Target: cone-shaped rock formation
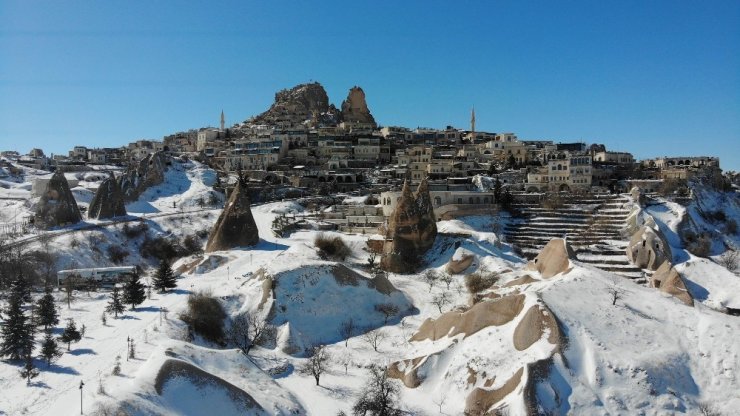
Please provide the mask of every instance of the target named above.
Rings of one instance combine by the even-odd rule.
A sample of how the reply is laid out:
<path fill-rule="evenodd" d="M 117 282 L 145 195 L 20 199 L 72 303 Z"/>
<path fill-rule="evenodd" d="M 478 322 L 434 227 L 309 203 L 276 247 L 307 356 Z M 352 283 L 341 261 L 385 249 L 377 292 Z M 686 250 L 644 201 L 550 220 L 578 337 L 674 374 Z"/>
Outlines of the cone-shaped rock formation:
<path fill-rule="evenodd" d="M 142 159 L 137 167 L 128 169 L 120 179 L 120 189 L 126 201 L 134 201 L 148 188 L 163 182 L 168 160 L 164 152 L 156 152 Z"/>
<path fill-rule="evenodd" d="M 88 218 L 93 219 L 106 219 L 126 215 L 123 197 L 121 190 L 115 178 L 112 176 L 102 182 L 90 204 L 88 210 Z"/>
<path fill-rule="evenodd" d="M 44 229 L 62 225 L 78 223 L 82 219 L 81 214 L 67 181 L 63 173 L 57 171 L 49 181 L 43 194 L 36 207 L 34 222 L 37 227 Z"/>
<path fill-rule="evenodd" d="M 386 270 L 399 273 L 406 273 L 413 272 L 420 263 L 422 255 L 433 246 L 437 233 L 436 221 L 426 178 L 420 184 L 415 195 L 411 193 L 410 187 L 407 182 L 404 183 L 399 202 L 389 219 L 389 234 L 392 239 L 392 250 L 384 257 L 383 266 Z"/>
<path fill-rule="evenodd" d="M 259 241 L 258 229 L 252 214 L 246 179 L 245 177 L 240 177 L 227 202 L 225 207 L 212 230 L 206 245 L 206 252 L 210 252 L 230 249 L 235 247 L 252 246 L 256 245 Z"/>

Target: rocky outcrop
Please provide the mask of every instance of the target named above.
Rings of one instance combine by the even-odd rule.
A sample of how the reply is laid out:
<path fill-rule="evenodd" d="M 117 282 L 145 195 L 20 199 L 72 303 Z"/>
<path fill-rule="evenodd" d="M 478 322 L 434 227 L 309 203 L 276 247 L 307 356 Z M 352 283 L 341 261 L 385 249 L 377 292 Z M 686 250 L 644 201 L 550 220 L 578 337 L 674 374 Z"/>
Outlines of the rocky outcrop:
<path fill-rule="evenodd" d="M 449 274 L 461 274 L 471 266 L 474 262 L 476 258 L 475 254 L 461 248 L 458 248 L 454 255 L 448 262 L 446 266 L 446 272 Z"/>
<path fill-rule="evenodd" d="M 147 188 L 160 184 L 164 181 L 165 172 L 169 163 L 169 157 L 163 152 L 155 152 L 142 159 L 135 168 L 130 168 L 119 178 L 119 186 L 125 201 L 135 201 Z"/>
<path fill-rule="evenodd" d="M 519 351 L 523 351 L 548 334 L 548 342 L 555 345 L 559 344 L 560 333 L 558 325 L 551 311 L 540 305 L 534 305 L 529 308 L 523 317 L 518 323 L 513 335 L 513 343 L 515 348 Z"/>
<path fill-rule="evenodd" d="M 342 102 L 341 109 L 342 118 L 345 123 L 359 123 L 376 125 L 375 121 L 368 108 L 365 97 L 364 91 L 359 86 L 355 86 L 350 89 L 347 99 Z"/>
<path fill-rule="evenodd" d="M 525 295 L 510 295 L 495 300 L 483 301 L 476 304 L 465 312 L 448 312 L 443 314 L 436 320 L 428 319 L 423 322 L 416 334 L 411 337 L 410 341 L 421 341 L 427 339 L 435 341 L 444 337 L 453 337 L 459 334 L 463 334 L 467 337 L 489 326 L 501 326 L 513 320 L 523 310 Z"/>
<path fill-rule="evenodd" d="M 81 221 L 82 217 L 79 209 L 65 177 L 63 173 L 57 172 L 52 176 L 47 185 L 45 190 L 36 206 L 34 218 L 34 223 L 38 228 L 47 229 L 53 227 L 77 223 Z"/>
<path fill-rule="evenodd" d="M 192 364 L 178 359 L 168 358 L 157 373 L 154 385 L 157 395 L 175 398 L 184 394 L 201 396 L 205 398 L 218 392 L 229 398 L 232 406 L 245 414 L 267 414 L 257 401 L 248 393 L 227 381 Z"/>
<path fill-rule="evenodd" d="M 247 186 L 246 178 L 241 177 L 238 181 L 210 234 L 206 247 L 206 253 L 221 250 L 227 250 L 236 247 L 255 246 L 259 241 L 259 235 L 257 227 L 251 211 L 251 206 Z"/>
<path fill-rule="evenodd" d="M 127 214 L 125 209 L 123 195 L 116 179 L 112 176 L 103 181 L 99 187 L 88 208 L 88 218 L 93 219 L 104 219 L 122 216 Z"/>
<path fill-rule="evenodd" d="M 329 102 L 328 96 L 323 86 L 319 82 L 302 84 L 280 91 L 275 94 L 275 101 L 267 111 L 248 120 L 249 124 L 263 124 L 274 125 L 283 123 L 298 124 L 308 121 L 314 123 L 337 124 L 342 114 Z"/>
<path fill-rule="evenodd" d="M 689 306 L 694 306 L 693 298 L 688 291 L 684 282 L 677 270 L 673 267 L 669 261 L 664 261 L 653 274 L 650 280 L 650 285 L 655 288 L 657 288 L 661 291 L 677 298 L 685 304 Z"/>
<path fill-rule="evenodd" d="M 542 250 L 535 259 L 531 261 L 525 266 L 525 270 L 529 270 L 538 271 L 543 278 L 549 278 L 561 273 L 568 272 L 571 268 L 570 259 L 575 259 L 575 253 L 568 243 L 564 239 L 556 238 L 550 241 Z"/>
<path fill-rule="evenodd" d="M 648 225 L 644 225 L 633 235 L 626 249 L 626 254 L 629 260 L 637 267 L 644 269 L 655 270 L 663 263 L 672 259 L 671 251 L 669 246 L 659 230 Z"/>
<path fill-rule="evenodd" d="M 421 262 L 422 255 L 433 246 L 437 233 L 436 221 L 426 178 L 419 185 L 416 194 L 412 194 L 408 182 L 404 182 L 399 202 L 389 219 L 388 233 L 392 239 L 392 246 L 390 251 L 383 259 L 381 264 L 385 270 L 400 273 L 409 273 L 414 271 Z"/>

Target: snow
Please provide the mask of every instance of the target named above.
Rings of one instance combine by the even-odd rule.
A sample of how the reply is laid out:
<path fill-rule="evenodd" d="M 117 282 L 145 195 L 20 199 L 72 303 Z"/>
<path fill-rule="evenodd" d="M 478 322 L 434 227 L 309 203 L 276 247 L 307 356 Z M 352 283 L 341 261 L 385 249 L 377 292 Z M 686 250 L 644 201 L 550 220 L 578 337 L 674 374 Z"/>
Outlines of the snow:
<path fill-rule="evenodd" d="M 517 369 L 551 356 L 548 374 L 534 386 L 539 405 L 555 414 L 697 414 L 700 403 L 709 403 L 728 416 L 740 408 L 740 342 L 740 319 L 720 312 L 723 308 L 740 306 L 740 278 L 712 261 L 687 254 L 677 239 L 681 217 L 692 212 L 667 201 L 645 209 L 671 243 L 677 268 L 697 302 L 693 309 L 665 294 L 573 260 L 571 272 L 538 282 L 494 290 L 501 295 L 520 293 L 525 297 L 524 312 L 536 303 L 548 307 L 557 318 L 567 342 L 559 350 L 547 341 L 547 334 L 524 351 L 515 350 L 511 337 L 523 313 L 504 325 L 487 327 L 475 334 L 415 342 L 408 341 L 425 320 L 441 316 L 431 299 L 444 293 L 450 300 L 443 313 L 469 304 L 462 275 L 454 275 L 449 289 L 441 281 L 430 288 L 418 274 L 405 275 L 389 274 L 389 280 L 399 291 L 387 297 L 361 282 L 356 286 L 339 284 L 328 271 L 334 263 L 320 259 L 313 244 L 318 231 L 296 231 L 288 238 L 275 237 L 270 226 L 277 215 L 304 211 L 296 202 L 286 201 L 253 206 L 252 211 L 261 236 L 258 246 L 180 259 L 174 266 L 200 263 L 193 273 L 181 274 L 176 291 L 153 295 L 141 305 L 104 325 L 100 318 L 108 300 L 108 292 L 80 292 L 68 309 L 62 292 L 56 292 L 62 320 L 54 332 L 59 335 L 67 317 L 86 327 L 86 336 L 49 368 L 38 360 L 42 373 L 29 387 L 20 380 L 18 363 L 0 361 L 0 415 L 79 415 L 79 381 L 86 382 L 82 394 L 85 415 L 98 408 L 126 402 L 133 415 L 242 414 L 229 395 L 215 384 L 200 386 L 179 378 L 166 383 L 161 396 L 155 389 L 155 377 L 167 359 L 179 360 L 222 379 L 253 397 L 271 415 L 334 415 L 341 410 L 349 413 L 360 389 L 367 379 L 367 367 L 433 354 L 418 369 L 425 380 L 417 389 L 401 387 L 401 409 L 419 415 L 456 414 L 462 414 L 471 387 L 467 384 L 468 368 L 496 377 L 488 388 L 500 387 Z M 186 325 L 178 319 L 192 291 L 211 291 L 231 317 L 246 310 L 266 312 L 272 307 L 281 333 L 300 333 L 303 347 L 325 342 L 333 359 L 328 373 L 321 376 L 321 386 L 299 370 L 307 358 L 298 353 L 287 354 L 280 344 L 255 347 L 248 357 L 230 347 L 212 344 L 198 337 L 191 343 L 185 342 Z M 174 163 L 162 184 L 152 188 L 128 206 L 131 227 L 143 221 L 152 236 L 183 236 L 212 228 L 220 210 L 199 209 L 198 200 L 209 196 L 215 172 L 196 162 Z M 471 253 L 478 257 L 478 266 L 502 274 L 502 284 L 524 274 L 520 269 L 525 262 L 494 234 L 490 216 L 473 216 L 438 222 L 439 237 L 426 257 L 427 267 L 442 271 L 449 259 Z M 123 264 L 143 265 L 146 279 L 156 263 L 138 252 L 144 236 L 127 239 L 120 224 L 92 221 L 83 225 L 98 227 L 78 232 L 71 227 L 58 231 L 47 249 L 59 255 L 59 268 L 114 266 L 106 256 L 108 246 L 120 246 L 131 252 Z M 378 328 L 385 336 L 376 352 L 359 333 L 344 343 L 336 329 L 350 314 L 366 327 Z M 343 265 L 369 278 L 365 236 L 327 233 L 343 237 L 352 252 Z M 29 212 L 28 200 L 0 199 L 0 219 L 6 223 Z M 0 197 L 29 191 L 32 177 L 43 173 L 26 170 L 23 178 L 3 179 Z M 259 310 L 262 291 L 256 272 L 261 269 L 278 279 L 276 298 Z M 386 323 L 373 307 L 379 302 L 392 302 L 407 311 Z M 521 387 L 504 398 L 511 415 L 524 415 Z M 126 360 L 126 337 L 134 338 L 137 357 Z M 121 356 L 122 376 L 111 375 L 116 356 Z M 612 306 L 609 291 L 617 287 L 623 296 Z M 28 249 L 44 249 L 37 240 Z M 349 360 L 346 374 L 340 361 Z M 106 394 L 97 393 L 101 381 Z M 169 310 L 165 319 L 160 307 Z"/>

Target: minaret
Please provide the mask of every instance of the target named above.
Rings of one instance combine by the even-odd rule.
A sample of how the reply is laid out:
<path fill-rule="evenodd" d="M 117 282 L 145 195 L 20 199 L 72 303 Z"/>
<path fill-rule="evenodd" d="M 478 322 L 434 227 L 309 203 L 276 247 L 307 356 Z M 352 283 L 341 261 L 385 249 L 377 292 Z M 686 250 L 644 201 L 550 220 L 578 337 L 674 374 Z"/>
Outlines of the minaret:
<path fill-rule="evenodd" d="M 225 118 L 223 110 L 222 110 L 221 114 L 220 123 L 220 127 L 221 131 L 224 131 L 225 129 Z"/>
<path fill-rule="evenodd" d="M 471 114 L 471 141 L 474 142 L 475 140 L 475 122 L 476 124 L 475 111 L 473 106 Z"/>

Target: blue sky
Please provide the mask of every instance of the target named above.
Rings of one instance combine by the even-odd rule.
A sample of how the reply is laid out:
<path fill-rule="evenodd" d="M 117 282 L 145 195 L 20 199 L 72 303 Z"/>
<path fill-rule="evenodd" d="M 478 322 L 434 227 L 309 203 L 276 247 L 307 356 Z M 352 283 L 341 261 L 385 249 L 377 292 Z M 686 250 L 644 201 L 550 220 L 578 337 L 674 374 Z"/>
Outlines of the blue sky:
<path fill-rule="evenodd" d="M 267 2 L 67 1 L 1 0 L 0 5 L 0 149 L 41 147 L 48 153 L 65 152 L 75 145 L 118 146 L 140 138 L 159 139 L 165 134 L 218 123 L 220 111 L 225 110 L 228 125 L 268 109 L 277 90 L 312 80 L 321 82 L 337 106 L 354 84 L 363 87 L 375 118 L 383 125 L 468 127 L 471 106 L 475 105 L 478 130 L 515 132 L 520 138 L 603 143 L 610 149 L 631 151 L 640 158 L 667 155 L 719 155 L 725 169 L 740 170 L 740 1 L 586 1 L 507 2 L 491 1 L 431 2 L 315 2 L 271 1 Z"/>

